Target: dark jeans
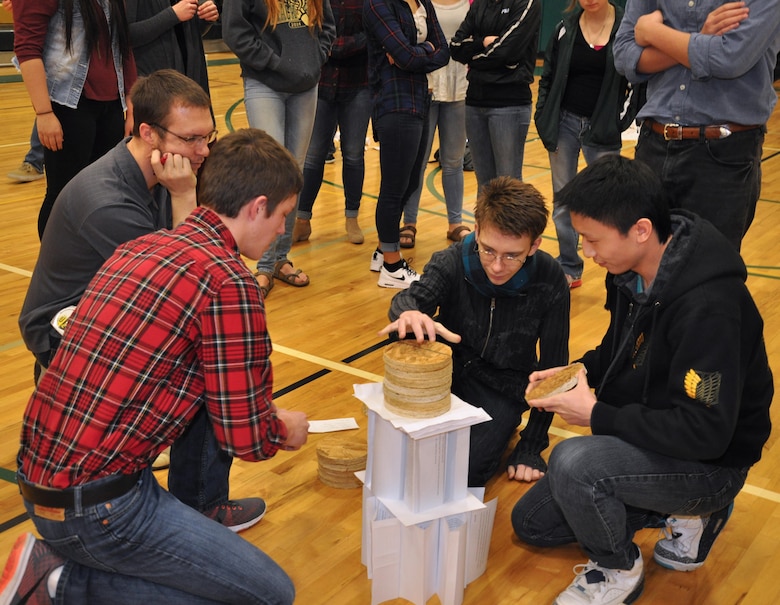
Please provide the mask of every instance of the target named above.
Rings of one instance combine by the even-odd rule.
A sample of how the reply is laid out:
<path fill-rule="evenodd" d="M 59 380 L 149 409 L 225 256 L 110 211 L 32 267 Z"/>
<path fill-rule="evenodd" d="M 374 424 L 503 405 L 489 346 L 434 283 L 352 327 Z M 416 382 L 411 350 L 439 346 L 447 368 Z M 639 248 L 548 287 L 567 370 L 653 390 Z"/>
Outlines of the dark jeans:
<path fill-rule="evenodd" d="M 124 114 L 120 100 L 107 102 L 90 100 L 82 97 L 76 110 L 52 102 L 52 108 L 62 127 L 64 139 L 62 149 L 56 152 L 44 147 L 44 162 L 46 170 L 47 190 L 39 213 L 38 224 L 38 233 L 41 238 L 56 198 L 64 187 L 78 172 L 113 148 L 124 136 Z"/>
<path fill-rule="evenodd" d="M 233 459 L 218 444 L 205 405 L 199 411 L 185 431 L 172 445 L 168 478 L 168 491 L 185 504 L 200 512 L 206 512 L 227 501 L 229 496 L 229 474 Z M 50 340 L 53 349 L 45 353 L 36 355 L 36 385 L 38 381 L 41 370 L 47 368 L 61 341 L 51 335 Z"/>
<path fill-rule="evenodd" d="M 644 123 L 637 143 L 635 157 L 646 163 L 660 176 L 669 195 L 672 207 L 689 210 L 712 222 L 739 251 L 742 239 L 753 220 L 761 188 L 761 157 L 765 129 L 758 128 L 732 134 L 724 139 L 667 141 L 662 136 L 651 131 L 648 125 Z"/>
<path fill-rule="evenodd" d="M 536 546 L 553 546 L 578 542 L 590 559 L 609 569 L 631 569 L 636 554 L 632 546 L 634 533 L 660 514 L 707 515 L 723 508 L 733 501 L 747 478 L 747 469 L 725 468 L 699 462 L 677 459 L 642 449 L 614 436 L 593 435 L 570 438 L 558 444 L 551 453 L 547 472 L 516 504 L 512 513 L 512 522 L 515 532 L 523 541 Z"/>
<path fill-rule="evenodd" d="M 394 252 L 400 250 L 399 224 L 403 208 L 410 197 L 420 185 L 423 163 L 427 163 L 426 150 L 428 123 L 427 116 L 420 116 L 403 113 L 388 113 L 379 118 L 374 125 L 380 145 L 381 184 L 376 209 L 376 224 L 381 250 L 385 252 Z"/>
<path fill-rule="evenodd" d="M 303 171 L 304 183 L 299 200 L 297 217 L 303 219 L 311 219 L 313 205 L 319 192 L 323 178 L 325 161 L 329 150 L 333 143 L 333 137 L 337 126 L 340 132 L 340 143 L 342 158 L 342 179 L 345 197 L 345 216 L 352 218 L 357 217 L 361 201 L 364 178 L 364 159 L 365 139 L 371 112 L 371 98 L 369 90 L 364 89 L 351 96 L 334 100 L 325 100 L 318 97 L 315 121 Z"/>
<path fill-rule="evenodd" d="M 468 372 L 454 372 L 451 390 L 456 396 L 470 404 L 483 408 L 493 420 L 472 426 L 470 433 L 470 447 L 468 481 L 470 487 L 484 486 L 498 471 L 502 457 L 521 420 L 522 415 L 529 407 L 526 402 L 511 398 L 469 377 Z M 538 454 L 550 444 L 547 433 L 553 414 L 532 413 L 528 424 L 520 435 L 523 451 Z"/>

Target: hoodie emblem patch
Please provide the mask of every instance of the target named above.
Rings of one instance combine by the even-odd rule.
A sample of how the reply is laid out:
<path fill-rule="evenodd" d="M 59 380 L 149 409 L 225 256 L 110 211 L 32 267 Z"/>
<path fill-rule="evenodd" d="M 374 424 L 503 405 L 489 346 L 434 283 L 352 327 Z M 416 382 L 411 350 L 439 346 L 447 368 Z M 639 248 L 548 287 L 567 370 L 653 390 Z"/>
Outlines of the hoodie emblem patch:
<path fill-rule="evenodd" d="M 644 333 L 641 333 L 637 338 L 635 342 L 632 357 L 633 368 L 636 369 L 644 364 L 648 349 Z"/>
<path fill-rule="evenodd" d="M 721 384 L 721 374 L 718 372 L 698 372 L 691 368 L 686 374 L 684 381 L 684 388 L 687 395 L 691 398 L 704 404 L 708 407 L 718 404 L 719 398 L 719 392 Z"/>

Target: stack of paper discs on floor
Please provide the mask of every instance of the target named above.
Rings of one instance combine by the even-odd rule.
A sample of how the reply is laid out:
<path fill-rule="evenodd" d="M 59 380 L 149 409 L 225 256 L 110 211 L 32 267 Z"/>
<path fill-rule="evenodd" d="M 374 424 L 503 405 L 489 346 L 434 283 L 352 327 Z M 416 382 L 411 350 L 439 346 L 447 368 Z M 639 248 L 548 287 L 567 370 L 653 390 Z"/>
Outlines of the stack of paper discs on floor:
<path fill-rule="evenodd" d="M 384 399 L 386 407 L 391 411 L 399 415 L 418 418 L 431 418 L 448 412 L 451 404 L 451 390 L 452 367 L 451 349 L 442 343 L 427 341 L 421 343 L 411 340 L 402 340 L 394 343 L 386 347 L 384 353 L 385 374 L 384 383 Z"/>
<path fill-rule="evenodd" d="M 365 442 L 361 443 L 334 436 L 323 439 L 317 447 L 318 471 L 319 478 L 324 484 L 336 488 L 344 489 L 360 487 L 362 483 L 353 473 L 366 469 L 367 455 L 367 446 Z"/>

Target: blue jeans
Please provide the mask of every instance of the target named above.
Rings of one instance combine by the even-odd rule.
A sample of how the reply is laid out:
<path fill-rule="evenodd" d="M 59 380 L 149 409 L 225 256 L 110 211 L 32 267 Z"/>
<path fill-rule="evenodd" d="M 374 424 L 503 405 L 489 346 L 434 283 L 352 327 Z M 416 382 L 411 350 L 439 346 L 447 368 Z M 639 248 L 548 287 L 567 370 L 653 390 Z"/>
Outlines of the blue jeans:
<path fill-rule="evenodd" d="M 511 176 L 522 180 L 522 169 L 524 154 L 524 147 L 531 119 L 531 104 L 526 105 L 503 107 L 488 107 L 466 106 L 466 130 L 479 189 L 486 183 L 497 176 Z"/>
<path fill-rule="evenodd" d="M 58 604 L 110 603 L 115 605 L 147 603 L 194 605 L 220 603 L 271 605 L 293 603 L 295 590 L 290 578 L 270 557 L 232 531 L 183 504 L 158 484 L 148 467 L 134 488 L 122 496 L 94 506 L 65 509 L 65 521 L 52 520 L 37 516 L 33 505 L 25 500 L 25 506 L 39 533 L 52 548 L 67 559 L 58 585 L 54 602 Z"/>
<path fill-rule="evenodd" d="M 603 155 L 620 154 L 620 150 L 612 150 L 585 145 L 581 142 L 591 126 L 589 118 L 583 117 L 561 109 L 557 151 L 549 153 L 554 197 L 553 206 L 553 221 L 555 225 L 559 246 L 559 255 L 557 259 L 566 274 L 577 280 L 582 276 L 584 262 L 577 252 L 579 235 L 573 228 L 568 208 L 560 203 L 558 193 L 577 174 L 580 149 L 588 166 Z"/>
<path fill-rule="evenodd" d="M 403 113 L 387 113 L 379 118 L 374 125 L 380 144 L 380 164 L 381 176 L 380 189 L 376 207 L 375 219 L 379 240 L 380 250 L 384 252 L 396 252 L 400 250 L 399 224 L 403 208 L 414 191 L 421 185 L 421 169 L 427 161 L 425 146 L 427 139 L 428 121 L 426 117 Z"/>
<path fill-rule="evenodd" d="M 482 407 L 491 417 L 490 421 L 471 426 L 470 435 L 470 448 L 468 474 L 468 486 L 473 487 L 483 486 L 497 473 L 503 455 L 520 422 L 523 412 L 529 409 L 527 403 L 507 396 L 469 377 L 468 369 L 456 368 L 452 382 L 452 393 L 464 401 L 478 407 Z M 538 454 L 549 445 L 548 430 L 553 415 L 532 410 L 531 419 L 520 435 L 523 451 Z"/>
<path fill-rule="evenodd" d="M 30 147 L 24 159 L 24 162 L 28 163 L 38 170 L 40 173 L 44 168 L 44 149 L 42 144 L 40 141 L 37 128 L 37 120 L 34 122 L 30 137 Z"/>
<path fill-rule="evenodd" d="M 590 559 L 609 569 L 631 569 L 636 553 L 632 547 L 634 533 L 661 515 L 708 515 L 723 508 L 733 501 L 747 478 L 747 469 L 726 468 L 695 461 L 676 459 L 640 448 L 614 436 L 593 435 L 566 439 L 554 448 L 550 457 L 548 471 L 516 504 L 512 513 L 512 522 L 515 532 L 523 541 L 536 546 L 556 546 L 577 541 Z"/>
<path fill-rule="evenodd" d="M 421 168 L 420 185 L 411 196 L 404 207 L 404 224 L 416 224 L 427 160 L 430 156 L 435 131 L 438 125 L 439 135 L 439 162 L 441 166 L 442 182 L 449 224 L 462 224 L 462 214 L 464 183 L 463 170 L 463 159 L 466 141 L 465 118 L 465 101 L 447 102 L 439 102 L 433 101 L 429 109 L 428 130 L 425 155 L 426 161 Z"/>
<path fill-rule="evenodd" d="M 252 78 L 244 78 L 245 106 L 250 127 L 263 129 L 276 140 L 289 150 L 302 169 L 311 137 L 316 112 L 317 96 L 317 87 L 301 93 L 287 93 L 279 92 Z M 277 238 L 257 263 L 257 270 L 272 272 L 277 262 L 286 260 L 292 244 L 292 233 L 297 211 L 293 211 L 285 219 L 285 233 Z"/>
<path fill-rule="evenodd" d="M 684 208 L 710 221 L 722 232 L 737 250 L 754 217 L 756 205 L 760 195 L 762 174 L 761 159 L 765 128 L 760 128 L 734 133 L 724 139 L 667 141 L 644 124 L 641 130 L 634 157 L 646 163 L 660 176 L 669 195 L 672 208 Z"/>
<path fill-rule="evenodd" d="M 332 144 L 336 127 L 340 129 L 340 143 L 342 158 L 342 180 L 345 197 L 345 217 L 354 218 L 358 216 L 362 194 L 365 168 L 364 159 L 365 139 L 372 108 L 371 92 L 366 88 L 353 95 L 332 100 L 318 99 L 311 141 L 306 155 L 303 173 L 304 177 L 304 184 L 300 195 L 297 216 L 302 219 L 311 219 L 313 206 L 320 189 L 324 172 L 325 159 Z"/>

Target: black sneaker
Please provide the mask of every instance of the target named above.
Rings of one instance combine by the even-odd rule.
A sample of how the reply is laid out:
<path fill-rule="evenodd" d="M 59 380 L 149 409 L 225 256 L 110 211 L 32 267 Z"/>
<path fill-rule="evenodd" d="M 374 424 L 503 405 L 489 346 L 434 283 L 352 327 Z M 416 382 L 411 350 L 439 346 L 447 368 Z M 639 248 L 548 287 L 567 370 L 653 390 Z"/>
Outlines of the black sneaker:
<path fill-rule="evenodd" d="M 708 517 L 669 517 L 664 532 L 666 537 L 657 542 L 654 549 L 654 559 L 660 566 L 679 571 L 692 571 L 703 565 L 709 552 L 717 537 L 726 524 L 733 510 L 733 502 L 726 507 L 713 513 Z"/>
<path fill-rule="evenodd" d="M 231 500 L 214 508 L 213 510 L 203 513 L 207 517 L 220 523 L 236 533 L 244 530 L 258 523 L 263 517 L 266 511 L 266 503 L 260 498 L 245 498 L 247 499 Z"/>

